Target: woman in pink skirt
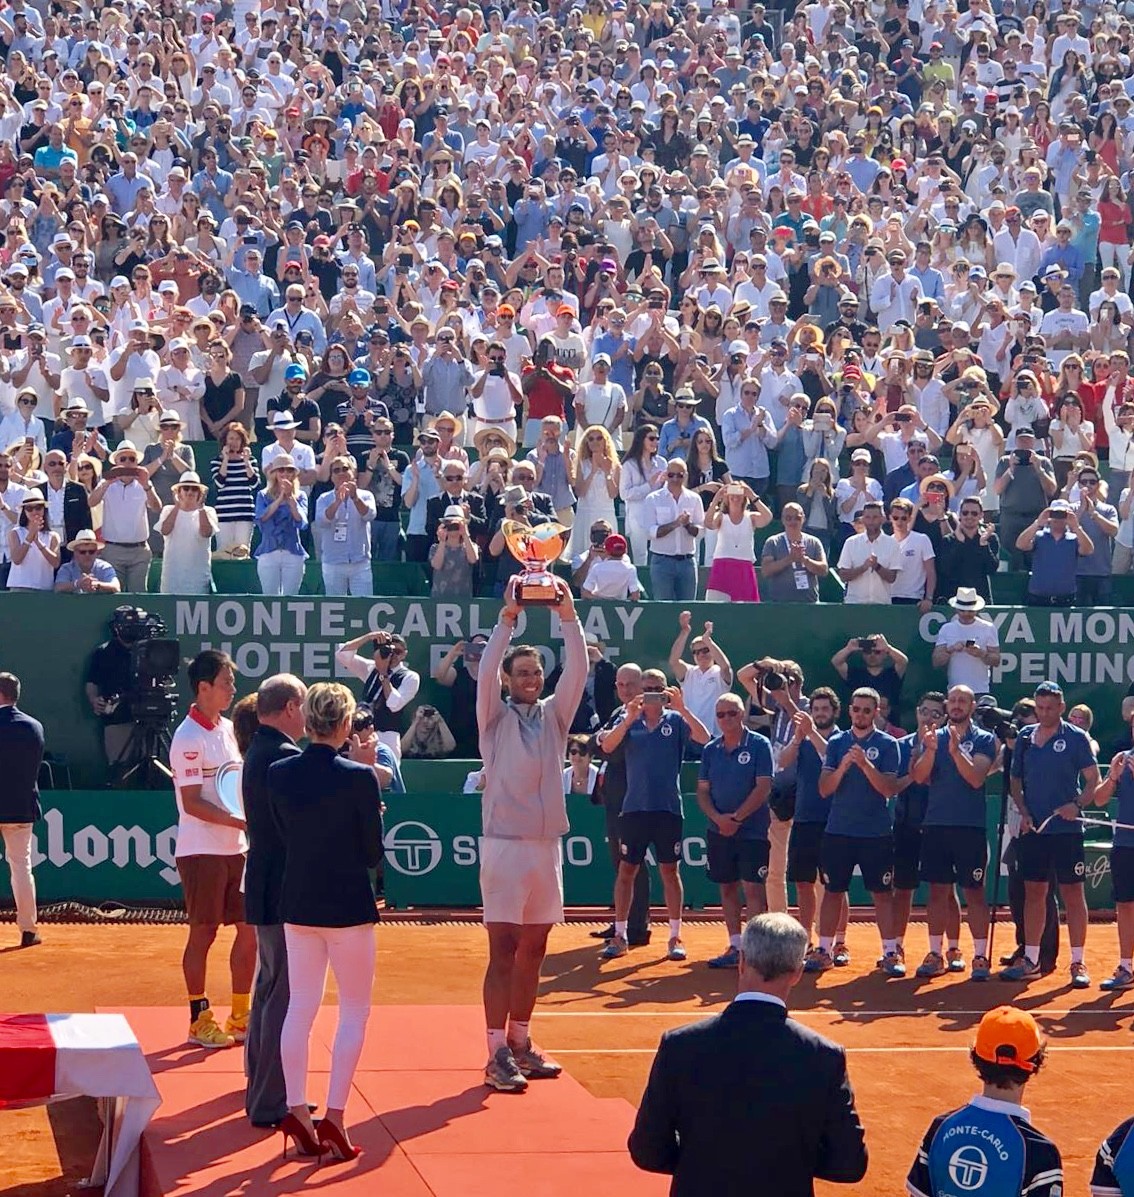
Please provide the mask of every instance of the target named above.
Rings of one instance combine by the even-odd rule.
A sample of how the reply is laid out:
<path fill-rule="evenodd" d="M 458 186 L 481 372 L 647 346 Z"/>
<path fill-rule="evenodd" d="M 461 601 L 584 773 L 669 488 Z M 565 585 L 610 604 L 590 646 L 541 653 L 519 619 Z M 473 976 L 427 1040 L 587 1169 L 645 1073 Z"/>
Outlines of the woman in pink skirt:
<path fill-rule="evenodd" d="M 754 530 L 768 525 L 773 518 L 772 513 L 747 484 L 733 481 L 717 492 L 705 515 L 705 527 L 718 533 L 705 596 L 707 601 L 744 602 L 760 602 L 755 566 Z"/>

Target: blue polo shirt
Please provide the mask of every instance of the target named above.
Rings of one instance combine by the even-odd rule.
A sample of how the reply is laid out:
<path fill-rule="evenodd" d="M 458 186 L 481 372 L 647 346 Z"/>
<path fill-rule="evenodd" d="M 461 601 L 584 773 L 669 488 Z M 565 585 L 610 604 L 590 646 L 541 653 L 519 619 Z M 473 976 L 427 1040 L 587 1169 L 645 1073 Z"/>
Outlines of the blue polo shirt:
<path fill-rule="evenodd" d="M 665 709 L 657 726 L 651 731 L 641 717 L 632 724 L 624 740 L 627 781 L 627 788 L 622 807 L 622 813 L 663 812 L 680 815 L 682 811 L 680 793 L 680 767 L 689 738 L 688 724 L 677 712 Z"/>
<path fill-rule="evenodd" d="M 901 826 L 912 829 L 918 828 L 923 825 L 928 797 L 928 786 L 911 783 L 895 797 L 893 808 L 893 820 L 895 827 Z M 898 739 L 899 755 L 898 778 L 907 778 L 919 739 L 916 732 Z"/>
<path fill-rule="evenodd" d="M 1046 527 L 1036 535 L 1033 552 L 1031 573 L 1028 588 L 1029 594 L 1047 598 L 1075 593 L 1079 556 L 1077 539 L 1069 532 L 1057 540 Z"/>
<path fill-rule="evenodd" d="M 1035 824 L 1043 823 L 1059 807 L 1077 799 L 1081 789 L 1079 772 L 1097 764 L 1087 735 L 1080 729 L 1062 720 L 1051 737 L 1041 747 L 1032 739 L 1039 726 L 1027 726 L 1020 731 L 1013 754 L 1011 773 L 1012 779 L 1022 779 L 1024 803 Z M 1082 834 L 1080 823 L 1055 818 L 1042 834 Z"/>
<path fill-rule="evenodd" d="M 1115 795 L 1118 801 L 1117 822 L 1127 824 L 1134 824 L 1134 780 L 1129 771 L 1124 771 L 1123 775 L 1115 785 Z M 1117 828 L 1114 833 L 1114 842 L 1116 846 L 1130 847 L 1134 846 L 1134 831 Z"/>
<path fill-rule="evenodd" d="M 887 799 L 873 787 L 861 769 L 853 765 L 847 772 L 832 797 L 826 831 L 832 834 L 862 838 L 884 838 L 893 834 Z M 870 761 L 883 774 L 897 775 L 899 763 L 898 741 L 886 733 L 875 730 L 864 738 L 857 738 L 852 730 L 839 731 L 829 740 L 824 769 L 834 771 L 855 744 L 862 748 Z"/>
<path fill-rule="evenodd" d="M 949 728 L 940 728 L 937 733 L 937 749 L 928 786 L 928 801 L 924 821 L 925 826 L 971 827 L 984 829 L 986 825 L 986 786 L 973 787 L 961 776 L 949 751 Z M 960 746 L 970 757 L 983 756 L 995 762 L 998 750 L 995 735 L 970 724 Z"/>
<path fill-rule="evenodd" d="M 831 803 L 820 795 L 818 784 L 824 761 L 810 741 L 806 740 L 801 743 L 797 757 L 796 778 L 796 801 L 793 823 L 826 826 Z"/>
<path fill-rule="evenodd" d="M 746 800 L 761 778 L 772 778 L 773 769 L 770 741 L 760 734 L 746 728 L 736 749 L 729 751 L 724 744 L 723 737 L 716 737 L 703 749 L 698 780 L 708 782 L 714 807 L 723 814 L 737 811 Z M 747 817 L 739 827 L 737 836 L 744 839 L 767 840 L 770 822 L 769 808 L 767 802 Z"/>

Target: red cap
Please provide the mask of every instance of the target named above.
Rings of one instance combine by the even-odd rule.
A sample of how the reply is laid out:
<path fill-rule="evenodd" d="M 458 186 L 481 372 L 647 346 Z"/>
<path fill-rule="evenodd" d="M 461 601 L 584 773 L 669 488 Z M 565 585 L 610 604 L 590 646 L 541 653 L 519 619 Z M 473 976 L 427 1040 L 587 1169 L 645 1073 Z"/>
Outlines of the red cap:
<path fill-rule="evenodd" d="M 328 247 L 331 245 L 331 241 L 329 237 L 325 235 L 319 235 L 314 238 L 313 243 L 313 247 Z"/>
<path fill-rule="evenodd" d="M 573 318 L 575 314 L 574 310 L 570 305 L 562 304 L 556 309 L 556 316 L 567 315 Z"/>
<path fill-rule="evenodd" d="M 890 164 L 891 171 L 903 170 L 907 169 L 907 164 L 905 160 L 899 157 L 892 160 Z"/>
<path fill-rule="evenodd" d="M 843 379 L 855 378 L 861 380 L 863 376 L 860 368 L 856 365 L 852 363 L 844 368 L 842 375 Z"/>
<path fill-rule="evenodd" d="M 627 551 L 627 540 L 621 534 L 611 534 L 606 539 L 603 547 L 606 554 L 611 557 L 618 558 L 624 556 Z"/>

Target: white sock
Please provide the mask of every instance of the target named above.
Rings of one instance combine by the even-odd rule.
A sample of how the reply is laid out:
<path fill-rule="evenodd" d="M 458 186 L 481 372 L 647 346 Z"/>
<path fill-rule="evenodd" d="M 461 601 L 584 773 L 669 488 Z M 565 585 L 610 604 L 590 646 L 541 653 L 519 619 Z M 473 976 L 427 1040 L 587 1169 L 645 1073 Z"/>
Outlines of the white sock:
<path fill-rule="evenodd" d="M 1070 952 L 1071 963 L 1074 964 L 1083 962 L 1084 956 L 1084 947 L 1080 946 L 1081 947 L 1071 947 Z"/>
<path fill-rule="evenodd" d="M 974 939 L 974 953 L 976 956 L 985 957 L 987 956 L 987 949 L 988 943 L 987 939 Z"/>
<path fill-rule="evenodd" d="M 884 955 L 896 954 L 896 940 L 884 938 L 882 940 L 883 951 Z"/>
<path fill-rule="evenodd" d="M 830 955 L 832 951 L 834 940 L 834 936 L 820 936 L 819 941 L 820 950 Z"/>
<path fill-rule="evenodd" d="M 505 1030 L 487 1029 L 487 1035 L 488 1049 L 490 1057 L 493 1057 L 499 1048 L 507 1046 L 507 1036 Z"/>
<path fill-rule="evenodd" d="M 1134 972 L 1134 961 L 1130 958 L 1126 958 L 1124 959 L 1120 959 L 1119 963 L 1120 967 L 1125 969 L 1129 972 Z"/>
<path fill-rule="evenodd" d="M 628 934 L 627 930 L 628 924 L 628 920 L 624 921 L 615 920 L 614 925 L 615 931 L 615 935 L 617 938 L 626 939 Z"/>
<path fill-rule="evenodd" d="M 526 1047 L 530 1037 L 530 1023 L 510 1019 L 507 1038 L 510 1046 Z"/>
<path fill-rule="evenodd" d="M 669 926 L 670 938 L 680 938 L 681 933 L 682 919 L 669 919 Z"/>
<path fill-rule="evenodd" d="M 1025 945 L 1024 949 L 1027 960 L 1034 964 L 1038 963 L 1039 957 L 1039 945 Z"/>
<path fill-rule="evenodd" d="M 731 948 L 740 949 L 742 941 L 742 934 L 729 935 L 729 943 Z"/>
<path fill-rule="evenodd" d="M 932 954 L 941 955 L 943 936 L 939 935 L 929 935 L 929 949 Z"/>
<path fill-rule="evenodd" d="M 896 946 L 899 951 L 904 951 L 904 936 L 899 936 L 894 941 Z"/>
<path fill-rule="evenodd" d="M 959 950 L 959 940 L 949 936 L 948 943 L 948 947 L 950 951 L 954 951 Z"/>

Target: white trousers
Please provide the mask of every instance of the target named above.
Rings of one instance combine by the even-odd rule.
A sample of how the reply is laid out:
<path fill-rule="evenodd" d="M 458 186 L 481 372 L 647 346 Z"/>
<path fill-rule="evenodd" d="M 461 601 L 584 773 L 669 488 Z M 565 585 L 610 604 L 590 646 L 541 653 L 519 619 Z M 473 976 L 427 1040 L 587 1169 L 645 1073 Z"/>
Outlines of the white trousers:
<path fill-rule="evenodd" d="M 37 907 L 35 883 L 32 868 L 32 851 L 33 825 L 29 823 L 0 823 L 0 833 L 9 867 L 12 891 L 16 907 L 18 929 L 22 932 L 35 932 L 37 925 Z"/>
<path fill-rule="evenodd" d="M 324 562 L 322 566 L 325 596 L 372 596 L 374 592 L 371 566 L 369 561 L 338 564 Z"/>
<path fill-rule="evenodd" d="M 625 534 L 630 543 L 632 561 L 635 566 L 647 566 L 649 562 L 648 555 L 649 538 L 647 524 L 640 522 L 639 513 L 645 516 L 642 503 L 626 504 L 624 513 Z"/>
<path fill-rule="evenodd" d="M 215 543 L 217 553 L 226 553 L 239 546 L 247 548 L 251 545 L 254 527 L 253 521 L 221 522 L 218 527 Z"/>
<path fill-rule="evenodd" d="M 257 570 L 263 595 L 285 596 L 298 594 L 303 581 L 305 561 L 302 556 L 283 550 L 276 550 L 257 557 Z"/>
<path fill-rule="evenodd" d="M 280 1037 L 280 1055 L 289 1107 L 307 1104 L 307 1080 L 310 1032 L 323 999 L 328 963 L 334 975 L 339 996 L 339 1016 L 333 1047 L 326 1106 L 330 1109 L 344 1110 L 364 1043 L 374 975 L 376 942 L 373 923 L 341 928 L 321 928 L 284 924 L 290 998 Z"/>

